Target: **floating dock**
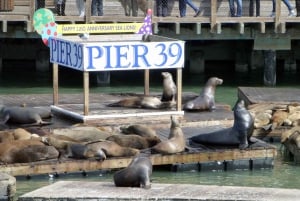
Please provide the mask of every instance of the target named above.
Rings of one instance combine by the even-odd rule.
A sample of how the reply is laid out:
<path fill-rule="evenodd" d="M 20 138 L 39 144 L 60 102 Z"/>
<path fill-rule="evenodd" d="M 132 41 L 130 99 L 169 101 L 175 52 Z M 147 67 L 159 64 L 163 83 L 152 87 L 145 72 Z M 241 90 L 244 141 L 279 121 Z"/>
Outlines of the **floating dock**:
<path fill-rule="evenodd" d="M 258 139 L 250 148 L 243 150 L 233 147 L 202 146 L 196 148 L 192 146 L 182 153 L 170 155 L 155 154 L 151 154 L 150 158 L 154 166 L 169 166 L 170 170 L 177 171 L 191 169 L 200 171 L 211 170 L 227 170 L 246 169 L 248 170 L 273 167 L 274 160 L 277 154 L 277 148 Z M 89 160 L 76 160 L 72 159 L 62 160 L 54 160 L 30 163 L 22 164 L 8 164 L 0 166 L 0 171 L 14 176 L 27 175 L 34 175 L 73 172 L 83 172 L 110 169 L 117 169 L 125 167 L 131 162 L 132 157 L 113 157 L 103 161 Z M 218 109 L 214 112 L 186 112 L 181 120 L 182 129 L 185 134 L 186 139 L 198 134 L 232 126 L 233 122 L 233 116 L 232 111 L 223 109 Z M 128 118 L 121 121 L 112 118 L 110 121 L 103 121 L 97 122 L 97 125 L 112 125 L 118 123 L 118 125 L 125 125 L 148 122 L 147 125 L 152 126 L 156 130 L 159 137 L 163 140 L 168 138 L 170 127 L 170 116 L 167 118 L 157 118 L 150 120 Z M 0 96 L 1 99 L 5 105 L 20 105 L 25 102 L 29 106 L 49 106 L 51 101 L 51 94 L 43 94 L 41 95 L 20 95 Z M 90 102 L 99 105 L 98 111 L 103 110 L 103 104 L 112 101 L 122 98 L 122 96 L 98 94 L 90 94 Z M 61 98 L 65 103 L 73 103 L 73 105 L 80 104 L 83 97 L 79 94 L 63 94 Z M 74 122 L 62 121 L 55 114 L 52 120 L 55 123 L 51 127 L 69 127 Z M 109 112 L 114 112 L 125 110 L 124 108 L 114 108 Z M 51 128 L 48 125 L 44 128 Z M 100 104 L 99 100 L 103 101 Z"/>
<path fill-rule="evenodd" d="M 19 197 L 17 201 L 53 201 L 70 200 L 79 201 L 86 200 L 84 201 L 104 200 L 108 201 L 113 200 L 113 201 L 120 200 L 136 200 L 179 201 L 177 200 L 186 201 L 194 200 L 205 201 L 209 200 L 220 201 L 255 201 L 259 200 L 272 201 L 294 201 L 299 199 L 300 193 L 299 189 L 260 188 L 254 187 L 241 187 L 206 185 L 176 184 L 160 184 L 152 183 L 151 189 L 120 187 L 115 187 L 113 183 L 105 182 L 91 182 L 69 181 L 61 181 L 25 194 Z"/>

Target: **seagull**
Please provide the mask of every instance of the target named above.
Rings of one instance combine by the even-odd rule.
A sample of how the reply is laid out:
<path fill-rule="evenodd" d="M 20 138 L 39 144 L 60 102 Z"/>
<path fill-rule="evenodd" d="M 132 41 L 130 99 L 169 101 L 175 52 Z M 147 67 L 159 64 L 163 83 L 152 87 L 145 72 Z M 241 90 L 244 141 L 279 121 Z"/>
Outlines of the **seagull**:
<path fill-rule="evenodd" d="M 82 40 L 87 40 L 89 37 L 89 33 L 82 33 L 78 35 Z"/>

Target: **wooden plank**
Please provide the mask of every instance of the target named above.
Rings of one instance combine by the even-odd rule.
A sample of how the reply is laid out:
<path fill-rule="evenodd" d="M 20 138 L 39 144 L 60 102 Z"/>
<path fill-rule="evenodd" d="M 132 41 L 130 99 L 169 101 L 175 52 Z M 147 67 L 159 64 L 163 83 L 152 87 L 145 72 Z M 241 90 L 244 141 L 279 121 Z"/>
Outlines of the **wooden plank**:
<path fill-rule="evenodd" d="M 295 103 L 295 102 L 300 103 L 300 91 L 299 89 L 291 88 L 277 88 L 257 87 L 238 87 L 238 97 L 241 98 L 245 101 L 247 105 L 257 103 L 278 103 L 282 104 Z"/>
<path fill-rule="evenodd" d="M 127 166 L 131 162 L 132 158 L 121 158 L 116 157 L 104 160 L 102 162 L 94 160 L 77 160 L 38 162 L 27 164 L 22 164 L 4 165 L 0 166 L 0 171 L 14 176 L 23 175 L 35 175 L 40 174 L 59 173 L 85 171 L 90 171 L 110 169 L 123 168 Z M 164 165 L 182 163 L 200 163 L 213 161 L 236 160 L 252 159 L 265 158 L 274 158 L 277 153 L 276 148 L 271 149 L 259 149 L 255 150 L 251 149 L 247 150 L 231 149 L 233 150 L 207 151 L 195 153 L 182 153 L 170 155 L 166 155 L 156 154 L 150 156 L 153 165 Z"/>

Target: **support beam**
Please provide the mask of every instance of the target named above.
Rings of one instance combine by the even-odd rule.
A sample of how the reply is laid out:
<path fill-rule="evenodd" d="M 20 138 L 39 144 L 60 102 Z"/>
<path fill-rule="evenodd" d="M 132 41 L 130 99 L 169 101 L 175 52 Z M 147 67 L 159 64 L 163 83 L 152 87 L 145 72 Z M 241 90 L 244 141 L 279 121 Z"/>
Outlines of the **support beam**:
<path fill-rule="evenodd" d="M 264 85 L 267 86 L 275 86 L 276 84 L 276 51 L 274 50 L 264 50 Z"/>
<path fill-rule="evenodd" d="M 89 72 L 84 71 L 83 73 L 83 77 L 84 91 L 84 114 L 86 117 L 89 113 Z"/>
<path fill-rule="evenodd" d="M 144 95 L 148 96 L 150 94 L 150 90 L 149 87 L 150 89 L 149 85 L 150 86 L 149 82 L 150 80 L 149 69 L 145 69 L 144 72 Z"/>
<path fill-rule="evenodd" d="M 181 111 L 182 99 L 182 68 L 178 68 L 177 71 L 177 82 L 176 80 L 177 84 L 177 111 Z"/>
<path fill-rule="evenodd" d="M 58 65 L 57 63 L 53 63 L 53 105 L 58 105 Z"/>

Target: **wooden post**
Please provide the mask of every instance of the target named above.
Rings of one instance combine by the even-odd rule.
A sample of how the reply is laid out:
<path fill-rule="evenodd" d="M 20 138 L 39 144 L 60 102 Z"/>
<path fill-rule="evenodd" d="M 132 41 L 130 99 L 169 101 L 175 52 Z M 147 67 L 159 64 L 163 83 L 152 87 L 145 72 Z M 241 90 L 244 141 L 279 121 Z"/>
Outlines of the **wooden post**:
<path fill-rule="evenodd" d="M 53 105 L 58 105 L 58 65 L 57 63 L 53 63 Z"/>
<path fill-rule="evenodd" d="M 276 84 L 276 51 L 274 50 L 264 50 L 264 85 L 267 86 L 275 86 Z"/>
<path fill-rule="evenodd" d="M 84 71 L 83 73 L 83 77 L 84 91 L 84 115 L 87 116 L 89 112 L 89 72 Z"/>
<path fill-rule="evenodd" d="M 176 80 L 177 84 L 177 111 L 181 111 L 182 99 L 182 68 L 177 68 L 177 82 Z"/>
<path fill-rule="evenodd" d="M 149 75 L 150 77 L 149 73 L 149 69 L 145 69 L 144 72 L 144 95 L 149 95 L 150 93 L 150 89 L 149 89 L 150 87 L 149 82 L 150 78 Z"/>
<path fill-rule="evenodd" d="M 276 4 L 275 11 L 275 33 L 277 33 L 279 28 L 280 23 L 281 7 L 281 0 L 275 0 Z"/>
<path fill-rule="evenodd" d="M 91 0 L 86 0 L 85 5 L 85 19 L 86 17 L 85 22 L 87 24 L 91 23 Z"/>
<path fill-rule="evenodd" d="M 215 33 L 216 26 L 217 22 L 217 0 L 211 0 L 211 32 L 214 33 Z"/>

